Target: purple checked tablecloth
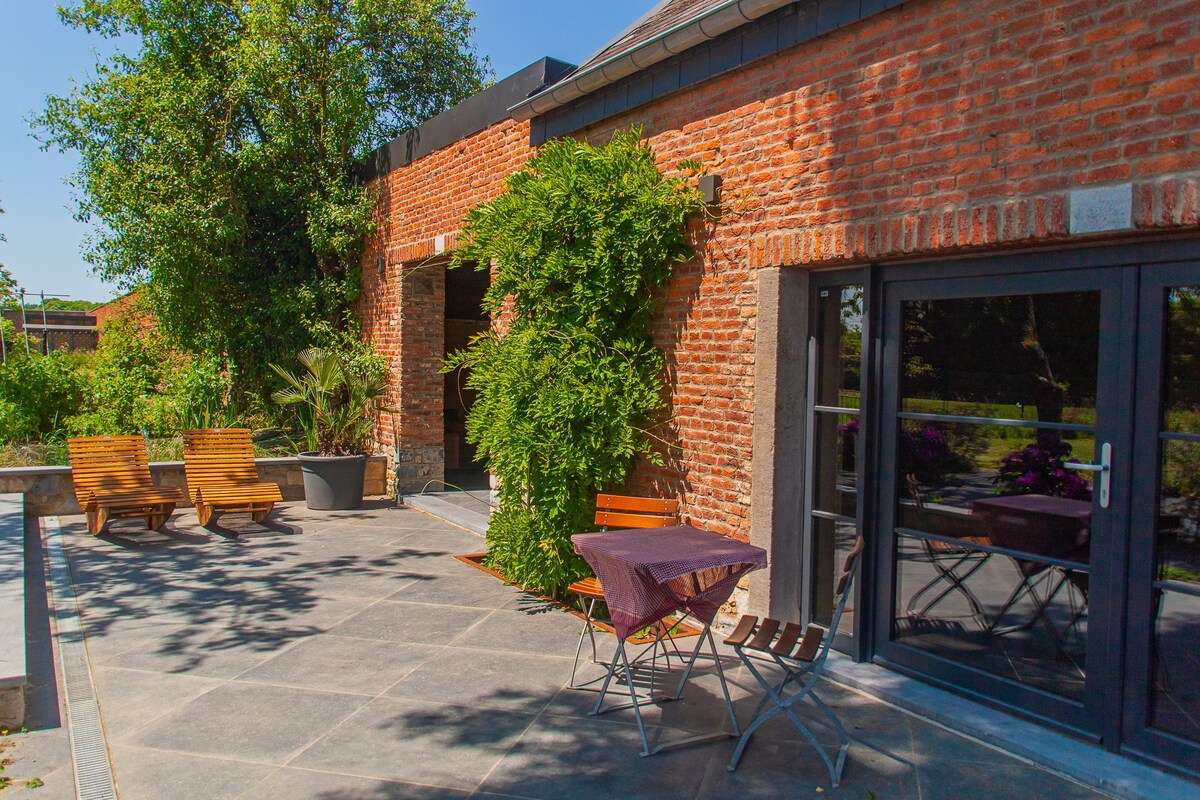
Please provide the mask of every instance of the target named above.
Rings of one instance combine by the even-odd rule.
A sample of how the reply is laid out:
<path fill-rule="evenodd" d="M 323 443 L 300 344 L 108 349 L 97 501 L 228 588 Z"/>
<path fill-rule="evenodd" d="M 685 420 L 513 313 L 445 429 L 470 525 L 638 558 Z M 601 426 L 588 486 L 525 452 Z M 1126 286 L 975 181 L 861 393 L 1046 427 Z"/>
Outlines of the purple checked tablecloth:
<path fill-rule="evenodd" d="M 611 618 L 618 635 L 624 638 L 676 611 L 685 611 L 706 623 L 711 623 L 721 605 L 728 599 L 741 576 L 767 565 L 766 550 L 691 526 L 674 526 L 661 528 L 620 530 L 572 535 L 574 550 L 586 560 L 602 583 Z"/>

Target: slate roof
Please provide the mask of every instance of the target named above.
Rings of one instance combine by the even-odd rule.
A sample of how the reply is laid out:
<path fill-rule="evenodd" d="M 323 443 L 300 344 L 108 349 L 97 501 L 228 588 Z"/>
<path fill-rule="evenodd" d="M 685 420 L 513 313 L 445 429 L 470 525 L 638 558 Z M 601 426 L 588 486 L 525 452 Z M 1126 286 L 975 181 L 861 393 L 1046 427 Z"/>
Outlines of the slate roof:
<path fill-rule="evenodd" d="M 659 35 L 677 26 L 688 22 L 722 5 L 728 4 L 729 0 L 661 0 L 624 31 L 588 59 L 576 70 L 576 74 L 584 72 L 595 65 L 645 43 Z"/>

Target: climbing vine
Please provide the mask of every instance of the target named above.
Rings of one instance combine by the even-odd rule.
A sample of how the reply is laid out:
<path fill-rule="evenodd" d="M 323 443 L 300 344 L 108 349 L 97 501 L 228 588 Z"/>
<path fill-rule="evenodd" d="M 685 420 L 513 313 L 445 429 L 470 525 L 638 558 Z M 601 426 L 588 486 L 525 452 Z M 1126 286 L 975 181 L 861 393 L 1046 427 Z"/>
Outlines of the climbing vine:
<path fill-rule="evenodd" d="M 654 414 L 663 408 L 663 358 L 645 331 L 654 309 L 655 291 L 665 283 L 673 267 L 694 255 L 684 220 L 704 207 L 699 196 L 682 175 L 664 176 L 637 129 L 617 133 L 601 147 L 568 139 L 547 142 L 522 170 L 509 178 L 506 194 L 469 212 L 453 267 L 473 261 L 493 273 L 483 307 L 504 324 L 477 337 L 468 348 L 448 357 L 446 370 L 469 368 L 466 385 L 478 394 L 467 420 L 468 435 L 499 480 L 499 509 L 492 515 L 488 533 L 488 564 L 522 586 L 554 593 L 585 573 L 587 568 L 573 552 L 569 535 L 591 529 L 595 493 L 623 486 L 639 456 L 660 464 L 652 432 Z M 684 163 L 680 169 L 699 169 L 696 163 Z"/>

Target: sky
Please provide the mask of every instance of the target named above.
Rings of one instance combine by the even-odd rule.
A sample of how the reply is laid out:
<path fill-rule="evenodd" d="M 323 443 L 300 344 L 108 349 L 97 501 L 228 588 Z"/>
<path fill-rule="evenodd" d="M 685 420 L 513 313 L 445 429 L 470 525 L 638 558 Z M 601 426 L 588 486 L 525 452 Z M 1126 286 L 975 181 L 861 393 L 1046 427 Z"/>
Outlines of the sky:
<path fill-rule="evenodd" d="M 88 79 L 98 58 L 110 56 L 114 44 L 61 24 L 51 0 L 0 0 L 0 209 L 0 231 L 8 240 L 0 243 L 0 261 L 29 294 L 67 295 L 74 299 L 105 301 L 122 293 L 118 287 L 101 282 L 81 255 L 89 227 L 73 219 L 72 189 L 65 182 L 79 162 L 71 153 L 43 152 L 32 137 L 28 119 L 43 107 L 45 96 L 67 94 L 73 82 Z M 487 58 L 498 81 L 547 55 L 578 65 L 655 4 L 655 0 L 466 0 L 475 13 L 476 49 Z"/>

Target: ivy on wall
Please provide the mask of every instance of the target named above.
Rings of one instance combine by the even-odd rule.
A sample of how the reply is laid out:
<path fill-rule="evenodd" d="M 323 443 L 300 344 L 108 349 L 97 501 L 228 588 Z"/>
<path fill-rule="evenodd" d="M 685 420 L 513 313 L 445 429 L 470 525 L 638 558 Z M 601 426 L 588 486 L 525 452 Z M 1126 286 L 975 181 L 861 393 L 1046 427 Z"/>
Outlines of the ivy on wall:
<path fill-rule="evenodd" d="M 664 176 L 636 129 L 616 133 L 608 144 L 599 147 L 568 139 L 547 142 L 522 170 L 509 178 L 506 194 L 469 212 L 452 267 L 473 261 L 494 271 L 483 307 L 505 325 L 484 333 L 447 359 L 446 370 L 469 368 L 466 385 L 478 393 L 467 419 L 467 435 L 499 480 L 499 509 L 492 515 L 488 533 L 488 565 L 526 588 L 555 593 L 586 573 L 586 565 L 573 552 L 569 535 L 592 529 L 595 493 L 623 486 L 639 456 L 660 464 L 651 433 L 654 414 L 663 407 L 663 359 L 645 331 L 654 309 L 655 290 L 665 284 L 673 266 L 693 256 L 684 218 L 704 208 L 698 193 L 682 176 Z M 690 161 L 680 169 L 699 169 Z"/>

